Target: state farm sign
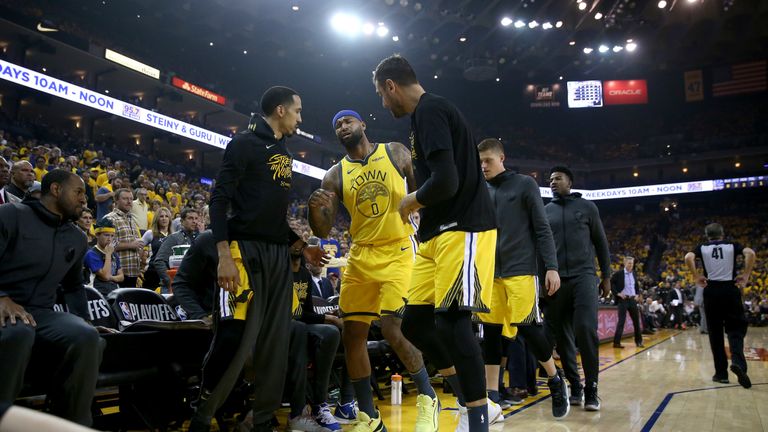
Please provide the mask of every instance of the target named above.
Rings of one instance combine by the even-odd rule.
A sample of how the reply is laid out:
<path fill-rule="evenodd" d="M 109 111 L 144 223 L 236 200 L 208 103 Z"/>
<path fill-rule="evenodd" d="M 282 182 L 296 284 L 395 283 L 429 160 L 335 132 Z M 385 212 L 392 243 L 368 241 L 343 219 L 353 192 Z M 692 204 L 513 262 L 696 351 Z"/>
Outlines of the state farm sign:
<path fill-rule="evenodd" d="M 193 84 L 174 76 L 171 82 L 173 86 L 184 90 L 206 99 L 207 99 L 221 105 L 225 105 L 226 101 L 225 97 Z"/>
<path fill-rule="evenodd" d="M 605 105 L 638 104 L 648 104 L 647 80 L 613 80 L 611 81 L 604 81 L 603 88 L 604 101 Z"/>

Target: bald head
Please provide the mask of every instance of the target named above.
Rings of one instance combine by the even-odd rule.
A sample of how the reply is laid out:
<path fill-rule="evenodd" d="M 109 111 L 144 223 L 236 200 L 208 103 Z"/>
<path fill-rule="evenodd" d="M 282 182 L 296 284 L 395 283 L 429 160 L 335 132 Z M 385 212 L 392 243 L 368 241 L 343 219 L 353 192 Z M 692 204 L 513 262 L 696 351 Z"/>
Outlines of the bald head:
<path fill-rule="evenodd" d="M 11 182 L 20 189 L 26 192 L 32 185 L 35 179 L 35 175 L 31 163 L 25 160 L 14 163 L 11 172 Z"/>

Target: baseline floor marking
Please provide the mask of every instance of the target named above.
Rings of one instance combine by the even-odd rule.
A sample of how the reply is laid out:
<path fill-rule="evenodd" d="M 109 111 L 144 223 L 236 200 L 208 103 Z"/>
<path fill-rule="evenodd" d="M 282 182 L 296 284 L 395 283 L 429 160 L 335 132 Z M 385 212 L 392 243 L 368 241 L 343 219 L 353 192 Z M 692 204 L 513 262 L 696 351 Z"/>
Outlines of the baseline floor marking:
<path fill-rule="evenodd" d="M 672 338 L 681 334 L 683 332 L 678 332 L 673 334 L 669 335 L 664 339 L 642 350 L 630 355 L 629 356 L 607 366 L 599 370 L 599 372 L 603 372 L 625 361 L 633 358 L 638 355 L 643 353 L 655 347 L 668 341 Z M 543 401 L 551 398 L 551 395 L 547 395 L 520 408 L 504 416 L 506 419 L 542 402 Z M 582 381 L 584 380 L 582 377 Z"/>
<path fill-rule="evenodd" d="M 696 389 L 686 390 L 668 393 L 645 424 L 641 430 L 641 432 L 649 432 L 653 427 L 674 396 L 680 394 L 704 391 L 724 389 L 738 387 L 742 387 L 736 383 L 735 385 L 729 385 L 709 387 Z M 768 385 L 768 383 L 757 383 L 752 386 L 764 385 Z"/>

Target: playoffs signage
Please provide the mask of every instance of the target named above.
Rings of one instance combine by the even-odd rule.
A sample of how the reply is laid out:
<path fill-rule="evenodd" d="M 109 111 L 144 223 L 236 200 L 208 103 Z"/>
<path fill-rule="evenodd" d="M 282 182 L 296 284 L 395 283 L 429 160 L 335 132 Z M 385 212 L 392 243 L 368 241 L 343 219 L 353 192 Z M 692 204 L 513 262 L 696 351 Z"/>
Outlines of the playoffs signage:
<path fill-rule="evenodd" d="M 613 80 L 611 81 L 604 81 L 603 86 L 604 105 L 648 104 L 648 99 L 647 80 Z"/>

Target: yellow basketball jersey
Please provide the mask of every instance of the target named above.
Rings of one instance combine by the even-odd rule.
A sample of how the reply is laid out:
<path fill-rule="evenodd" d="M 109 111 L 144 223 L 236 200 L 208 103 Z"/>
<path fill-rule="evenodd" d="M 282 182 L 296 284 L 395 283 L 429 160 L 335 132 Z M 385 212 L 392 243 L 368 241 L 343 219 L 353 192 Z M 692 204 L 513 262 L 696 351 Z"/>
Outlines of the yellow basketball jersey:
<path fill-rule="evenodd" d="M 351 217 L 350 233 L 354 243 L 362 245 L 381 245 L 391 243 L 414 234 L 413 226 L 403 223 L 398 212 L 399 204 L 407 193 L 406 181 L 393 159 L 386 144 L 375 144 L 374 150 L 363 160 L 351 160 L 348 155 L 340 161 L 342 200 Z"/>

